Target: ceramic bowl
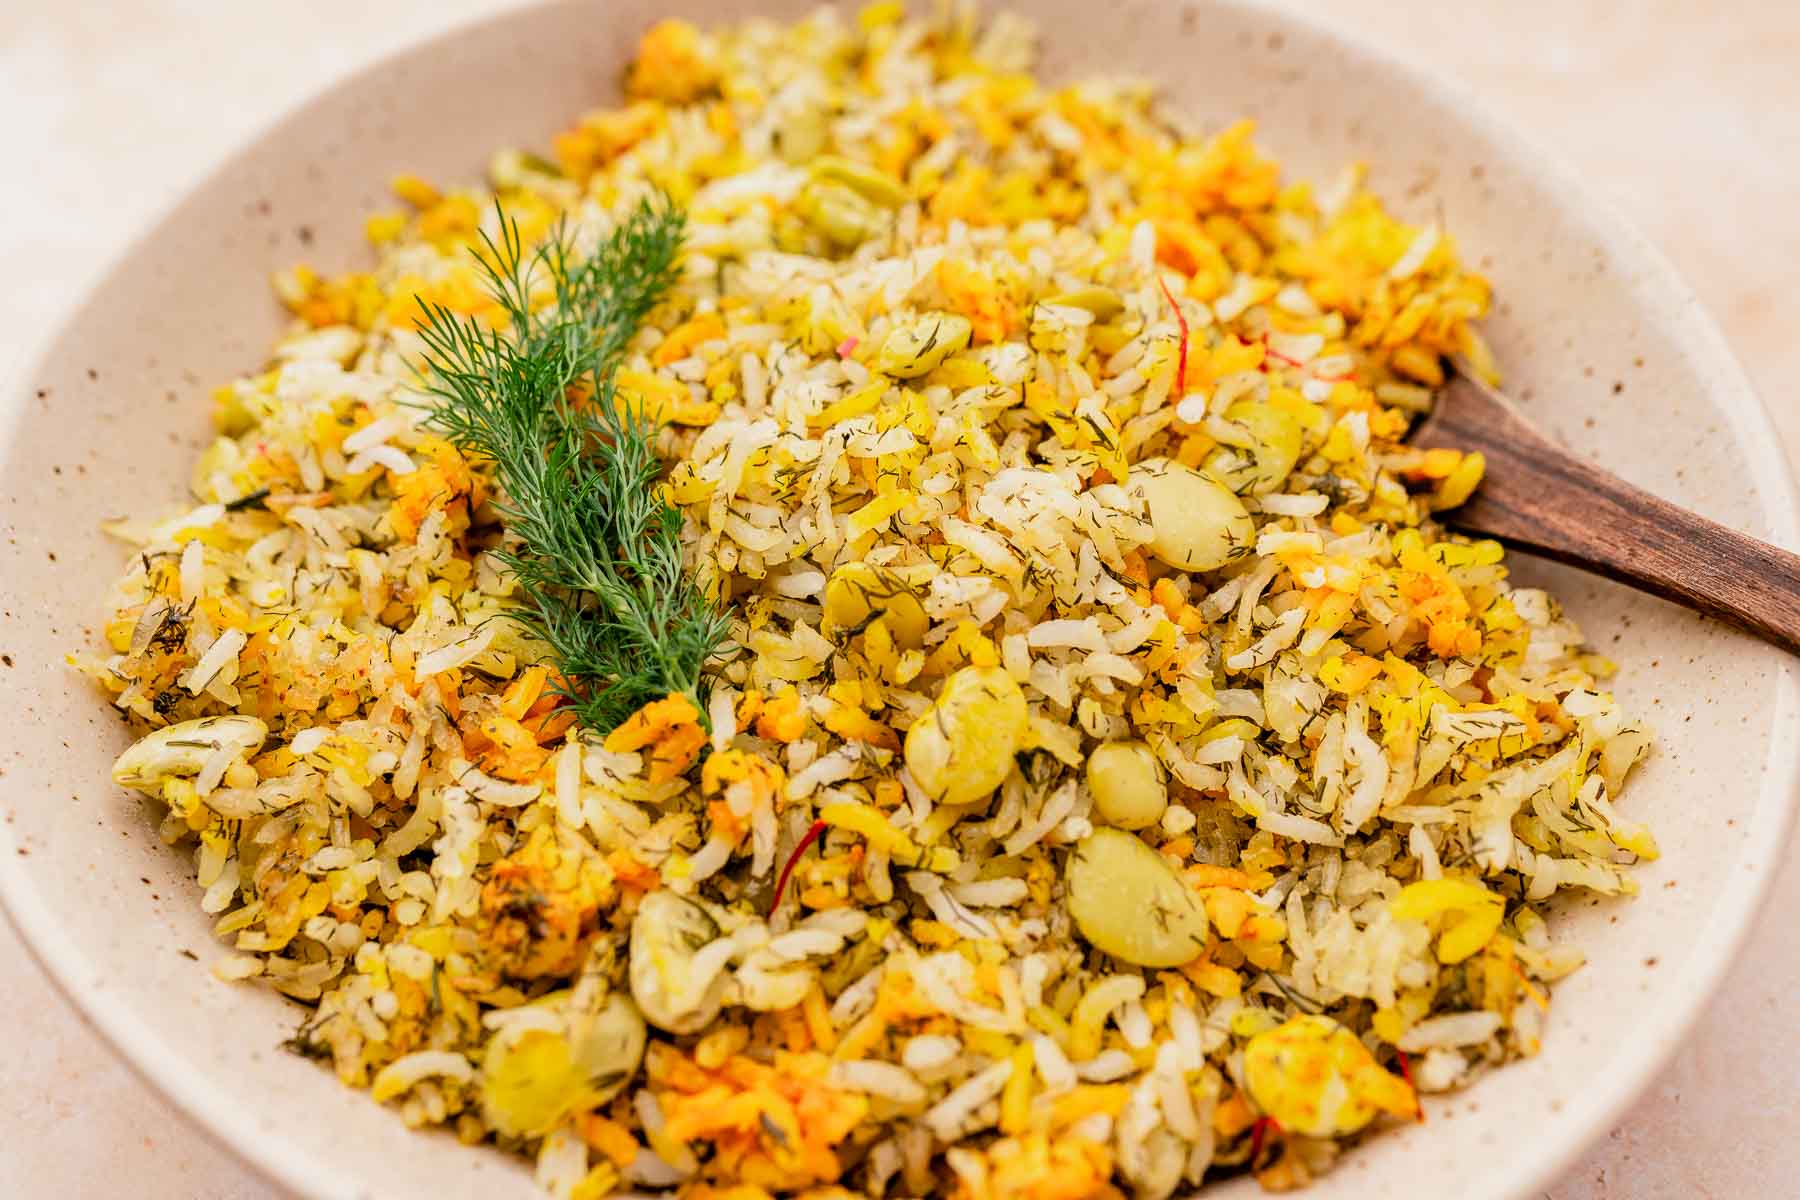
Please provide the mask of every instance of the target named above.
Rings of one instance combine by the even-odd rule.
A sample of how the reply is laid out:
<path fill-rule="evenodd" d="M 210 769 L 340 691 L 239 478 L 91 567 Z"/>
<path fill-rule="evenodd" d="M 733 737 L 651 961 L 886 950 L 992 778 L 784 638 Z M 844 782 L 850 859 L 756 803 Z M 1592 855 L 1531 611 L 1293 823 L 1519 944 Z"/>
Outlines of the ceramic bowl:
<path fill-rule="evenodd" d="M 235 154 L 135 243 L 64 326 L 0 409 L 0 674 L 9 722 L 0 746 L 0 887 L 15 922 L 66 993 L 140 1071 L 228 1147 L 299 1193 L 320 1197 L 526 1197 L 534 1192 L 522 1163 L 415 1132 L 322 1069 L 280 1049 L 302 1012 L 273 993 L 214 981 L 207 964 L 221 953 L 199 909 L 188 856 L 163 846 L 144 807 L 109 782 L 108 767 L 129 736 L 106 702 L 63 663 L 66 652 L 97 644 L 105 590 L 123 554 L 97 532 L 103 519 L 179 505 L 192 457 L 207 435 L 208 389 L 256 365 L 284 318 L 269 290 L 270 272 L 303 258 L 332 271 L 366 261 L 359 225 L 401 168 L 441 180 L 474 179 L 496 146 L 543 143 L 577 111 L 610 100 L 636 37 L 654 18 L 676 10 L 704 23 L 800 11 L 792 0 L 599 0 L 522 11 L 445 35 L 335 84 Z M 1795 544 L 1796 497 L 1770 424 L 1714 327 L 1660 257 L 1526 142 L 1483 114 L 1474 99 L 1303 17 L 1239 3 L 1044 0 L 1027 6 L 1042 26 L 1050 77 L 1125 69 L 1161 80 L 1174 104 L 1210 125 L 1248 114 L 1293 177 L 1328 178 L 1347 161 L 1366 161 L 1375 188 L 1412 219 L 1440 218 L 1498 289 L 1499 306 L 1486 327 L 1517 398 L 1557 437 L 1634 482 L 1754 536 Z M 1554 930 L 1588 949 L 1590 965 L 1557 989 L 1544 1053 L 1431 1106 L 1429 1123 L 1373 1138 L 1314 1188 L 1314 1197 L 1520 1197 L 1543 1186 L 1618 1115 L 1681 1041 L 1739 946 L 1784 842 L 1796 788 L 1795 668 L 1779 653 L 1683 611 L 1558 568 L 1521 559 L 1516 572 L 1561 594 L 1597 646 L 1618 660 L 1623 703 L 1657 728 L 1659 749 L 1626 796 L 1629 814 L 1652 823 L 1665 855 L 1636 873 L 1643 893 L 1629 904 L 1575 899 Z M 1243 1181 L 1212 1194 L 1248 1194 Z"/>

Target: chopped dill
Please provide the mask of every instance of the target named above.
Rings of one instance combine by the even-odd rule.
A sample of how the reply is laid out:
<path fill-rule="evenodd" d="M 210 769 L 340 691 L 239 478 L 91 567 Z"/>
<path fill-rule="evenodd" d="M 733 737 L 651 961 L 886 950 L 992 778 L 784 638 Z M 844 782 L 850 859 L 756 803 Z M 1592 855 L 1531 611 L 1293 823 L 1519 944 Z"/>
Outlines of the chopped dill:
<path fill-rule="evenodd" d="M 510 535 L 498 555 L 517 580 L 522 606 L 511 615 L 546 647 L 582 726 L 607 732 L 646 703 L 672 693 L 687 694 L 704 715 L 702 667 L 728 633 L 728 619 L 683 570 L 679 514 L 660 496 L 654 421 L 616 395 L 612 375 L 632 336 L 677 280 L 685 217 L 666 200 L 644 202 L 591 255 L 579 261 L 561 228 L 528 257 L 515 222 L 501 214 L 499 243 L 484 237 L 485 251 L 477 253 L 489 294 L 509 320 L 504 333 L 425 301 L 426 389 L 440 401 L 427 420 L 467 454 L 492 461 L 498 509 Z"/>

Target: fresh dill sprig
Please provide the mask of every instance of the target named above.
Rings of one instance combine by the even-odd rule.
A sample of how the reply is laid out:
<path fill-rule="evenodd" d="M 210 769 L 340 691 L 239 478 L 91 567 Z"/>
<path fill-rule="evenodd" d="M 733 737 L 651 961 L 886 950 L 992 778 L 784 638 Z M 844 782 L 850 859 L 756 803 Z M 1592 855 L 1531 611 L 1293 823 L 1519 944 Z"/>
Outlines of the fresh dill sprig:
<path fill-rule="evenodd" d="M 484 237 L 485 251 L 477 253 L 489 293 L 509 321 L 504 331 L 424 301 L 427 390 L 441 401 L 427 419 L 463 451 L 490 461 L 499 495 L 495 503 L 511 537 L 498 555 L 516 579 L 523 605 L 513 617 L 546 646 L 581 725 L 604 733 L 651 700 L 673 693 L 689 695 L 704 714 L 702 666 L 727 635 L 728 619 L 683 570 L 679 513 L 658 494 L 660 466 L 653 444 L 656 425 L 643 410 L 617 397 L 612 375 L 632 336 L 677 280 L 685 217 L 666 200 L 644 202 L 589 256 L 578 261 L 562 228 L 528 257 L 516 223 L 501 213 L 499 242 Z"/>

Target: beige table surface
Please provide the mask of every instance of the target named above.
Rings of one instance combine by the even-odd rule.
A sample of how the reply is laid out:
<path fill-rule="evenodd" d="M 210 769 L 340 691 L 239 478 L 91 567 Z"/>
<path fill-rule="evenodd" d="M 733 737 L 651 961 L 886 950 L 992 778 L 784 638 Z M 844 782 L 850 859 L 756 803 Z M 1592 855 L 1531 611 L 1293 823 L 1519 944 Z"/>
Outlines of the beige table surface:
<path fill-rule="evenodd" d="M 1800 291 L 1800 6 L 1788 0 L 1496 0 L 1477 6 L 1421 0 L 1332 0 L 1315 6 L 1343 21 L 1361 14 L 1397 53 L 1463 79 L 1497 109 L 1574 164 L 1673 258 L 1728 334 L 1779 425 L 1792 462 L 1800 460 L 1800 334 L 1782 308 Z M 209 164 L 277 113 L 351 67 L 508 0 L 313 0 L 300 4 L 190 0 L 0 0 L 0 222 L 0 259 L 10 285 L 0 295 L 0 369 L 13 369 L 93 271 Z M 1556 1199 L 1800 1196 L 1800 958 L 1791 948 L 1800 913 L 1800 851 L 1795 850 L 1749 951 L 1684 1053 L 1623 1122 L 1548 1194 Z M 266 1198 L 277 1194 L 161 1101 L 81 1022 L 0 922 L 0 1197 Z"/>

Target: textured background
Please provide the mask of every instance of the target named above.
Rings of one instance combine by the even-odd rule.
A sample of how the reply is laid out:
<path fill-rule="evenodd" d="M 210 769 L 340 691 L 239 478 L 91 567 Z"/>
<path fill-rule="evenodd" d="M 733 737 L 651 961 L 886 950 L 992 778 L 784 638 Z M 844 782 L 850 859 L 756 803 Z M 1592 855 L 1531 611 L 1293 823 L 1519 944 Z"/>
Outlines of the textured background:
<path fill-rule="evenodd" d="M 1671 256 L 1723 327 L 1775 417 L 1792 461 L 1800 462 L 1800 339 L 1782 318 L 1800 283 L 1800 8 L 1786 0 L 1638 0 L 1496 0 L 1477 6 L 1418 0 L 1314 0 L 1332 20 L 1363 22 L 1395 52 L 1475 88 L 1490 106 L 1587 174 L 1590 187 L 1616 205 Z M 286 5 L 118 0 L 100 6 L 13 0 L 0 5 L 0 164 L 0 258 L 14 284 L 0 292 L 0 370 L 11 371 L 106 260 L 210 164 L 287 107 L 347 71 L 422 36 L 512 0 L 332 0 Z M 1792 1195 L 1800 1165 L 1800 958 L 1784 950 L 1800 909 L 1800 848 L 1795 849 L 1750 949 L 1684 1053 L 1624 1121 L 1548 1194 L 1556 1200 Z M 0 987 L 9 1016 L 0 1029 L 0 1196 L 105 1195 L 261 1200 L 275 1194 L 148 1090 L 78 1018 L 0 922 Z"/>

